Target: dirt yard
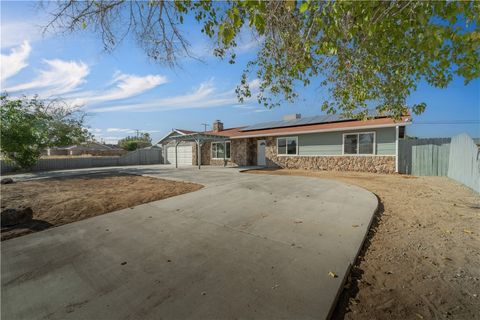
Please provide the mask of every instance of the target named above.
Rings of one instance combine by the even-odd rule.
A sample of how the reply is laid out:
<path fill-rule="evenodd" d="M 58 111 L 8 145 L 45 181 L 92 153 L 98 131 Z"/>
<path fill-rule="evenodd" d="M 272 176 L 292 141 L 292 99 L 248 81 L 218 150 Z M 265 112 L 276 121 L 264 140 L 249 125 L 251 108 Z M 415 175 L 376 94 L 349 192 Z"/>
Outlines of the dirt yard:
<path fill-rule="evenodd" d="M 362 251 L 342 294 L 332 319 L 480 319 L 480 197 L 469 189 L 444 177 L 415 177 L 400 175 L 388 175 L 346 172 L 316 172 L 296 170 L 269 170 L 267 171 L 249 171 L 253 173 L 264 173 L 284 175 L 299 175 L 338 180 L 363 187 L 376 194 L 382 202 Z"/>
<path fill-rule="evenodd" d="M 25 225 L 19 225 L 12 228 L 1 228 L 1 241 L 45 229 L 53 226 L 57 226 L 88 218 L 121 209 L 194 191 L 201 189 L 201 185 L 119 173 L 98 173 L 88 175 L 60 178 L 44 179 L 1 185 L 1 208 L 16 208 L 20 206 L 27 206 L 33 209 L 33 222 Z"/>

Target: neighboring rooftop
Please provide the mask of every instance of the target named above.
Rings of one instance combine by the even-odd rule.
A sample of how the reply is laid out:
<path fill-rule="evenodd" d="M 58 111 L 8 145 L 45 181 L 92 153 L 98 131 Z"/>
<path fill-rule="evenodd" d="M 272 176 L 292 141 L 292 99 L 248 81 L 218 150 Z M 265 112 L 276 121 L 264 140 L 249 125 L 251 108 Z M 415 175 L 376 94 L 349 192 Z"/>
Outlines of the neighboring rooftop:
<path fill-rule="evenodd" d="M 61 150 L 59 149 L 72 150 L 116 150 L 118 149 L 123 150 L 117 145 L 112 144 L 108 144 L 92 141 L 88 141 L 90 142 L 86 142 L 74 145 L 65 146 L 53 147 L 49 149 L 54 149 Z"/>

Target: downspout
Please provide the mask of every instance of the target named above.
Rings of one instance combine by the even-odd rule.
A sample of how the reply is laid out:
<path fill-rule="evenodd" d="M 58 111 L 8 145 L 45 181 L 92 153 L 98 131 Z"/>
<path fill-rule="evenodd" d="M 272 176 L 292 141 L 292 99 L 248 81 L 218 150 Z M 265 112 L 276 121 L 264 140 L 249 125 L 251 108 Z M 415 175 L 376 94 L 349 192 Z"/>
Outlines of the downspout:
<path fill-rule="evenodd" d="M 396 151 L 395 166 L 395 172 L 398 173 L 399 169 L 399 126 L 396 126 L 395 129 L 396 138 L 395 139 L 395 147 Z"/>
<path fill-rule="evenodd" d="M 201 145 L 200 140 L 197 139 L 196 141 L 197 145 L 197 155 L 198 169 L 201 169 Z"/>
<path fill-rule="evenodd" d="M 175 148 L 175 167 L 178 168 L 178 158 L 177 147 L 180 142 L 179 140 L 177 143 L 176 141 Z"/>
<path fill-rule="evenodd" d="M 226 167 L 226 142 L 224 139 L 223 144 L 224 149 L 223 156 L 224 167 Z"/>

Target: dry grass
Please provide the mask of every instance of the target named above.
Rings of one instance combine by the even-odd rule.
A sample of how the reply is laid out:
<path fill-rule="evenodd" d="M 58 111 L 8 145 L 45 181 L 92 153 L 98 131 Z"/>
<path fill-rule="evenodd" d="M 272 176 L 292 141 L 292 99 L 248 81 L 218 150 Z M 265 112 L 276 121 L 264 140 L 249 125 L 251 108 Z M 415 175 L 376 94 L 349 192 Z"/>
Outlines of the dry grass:
<path fill-rule="evenodd" d="M 469 189 L 445 177 L 418 177 L 346 172 L 317 172 L 297 170 L 270 170 L 253 172 L 286 175 L 299 175 L 338 180 L 363 187 L 375 193 L 381 201 L 380 209 L 356 265 L 352 269 L 351 276 L 341 297 L 333 318 L 342 319 L 480 319 L 480 197 Z"/>
<path fill-rule="evenodd" d="M 1 228 L 1 239 L 4 240 L 45 229 L 53 226 L 57 226 L 145 203 L 170 197 L 200 189 L 202 186 L 198 184 L 173 181 L 155 178 L 115 173 L 98 173 L 72 177 L 44 179 L 1 185 L 2 201 L 2 207 L 15 208 L 21 206 L 27 206 L 32 208 L 34 221 L 26 225 L 20 225 L 13 228 Z"/>

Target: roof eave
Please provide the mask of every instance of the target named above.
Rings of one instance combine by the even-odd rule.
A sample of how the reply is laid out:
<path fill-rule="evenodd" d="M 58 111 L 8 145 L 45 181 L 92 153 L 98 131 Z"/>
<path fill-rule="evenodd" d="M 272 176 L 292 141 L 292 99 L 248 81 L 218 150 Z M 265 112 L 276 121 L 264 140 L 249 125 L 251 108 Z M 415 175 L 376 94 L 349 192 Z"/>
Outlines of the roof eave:
<path fill-rule="evenodd" d="M 388 124 L 370 125 L 357 126 L 334 128 L 320 129 L 316 129 L 293 131 L 282 132 L 268 133 L 262 133 L 247 135 L 249 134 L 229 137 L 232 139 L 249 138 L 271 136 L 280 136 L 300 134 L 316 133 L 325 132 L 331 132 L 351 130 L 368 129 L 381 128 L 401 126 L 411 125 L 411 120 L 409 119 L 408 121 Z"/>
<path fill-rule="evenodd" d="M 258 128 L 260 129 L 248 129 L 253 126 L 251 126 L 243 127 L 242 130 L 238 130 L 241 132 L 249 132 L 263 130 L 283 129 L 284 128 L 305 127 L 316 125 L 332 124 L 349 123 L 358 121 L 362 121 L 361 120 L 355 119 L 338 119 L 340 120 L 321 122 L 317 122 L 301 124 L 296 124 L 277 126 Z M 383 116 L 377 116 L 370 119 L 371 120 L 376 120 L 380 119 L 391 118 L 390 116 L 385 115 Z M 406 117 L 410 117 L 410 114 L 406 114 L 402 116 L 402 118 Z"/>
<path fill-rule="evenodd" d="M 228 136 L 221 135 L 215 134 L 197 133 L 194 133 L 190 134 L 180 135 L 168 137 L 167 140 L 174 141 L 196 142 L 199 141 L 199 142 L 210 141 L 225 141 L 230 139 L 230 137 Z"/>
<path fill-rule="evenodd" d="M 185 133 L 178 129 L 172 129 L 169 133 L 164 136 L 156 143 L 153 145 L 158 145 L 162 143 L 162 142 L 170 137 L 173 133 L 177 133 L 181 135 L 185 135 Z"/>

